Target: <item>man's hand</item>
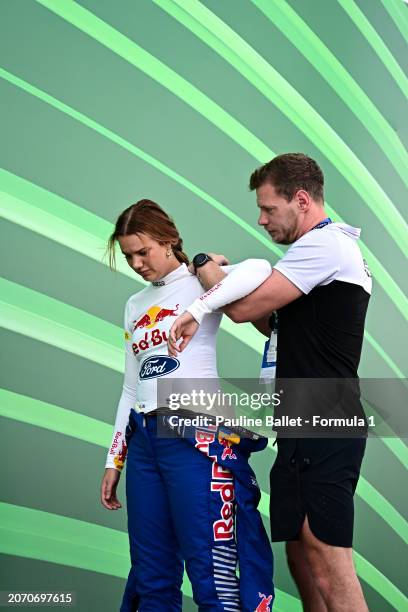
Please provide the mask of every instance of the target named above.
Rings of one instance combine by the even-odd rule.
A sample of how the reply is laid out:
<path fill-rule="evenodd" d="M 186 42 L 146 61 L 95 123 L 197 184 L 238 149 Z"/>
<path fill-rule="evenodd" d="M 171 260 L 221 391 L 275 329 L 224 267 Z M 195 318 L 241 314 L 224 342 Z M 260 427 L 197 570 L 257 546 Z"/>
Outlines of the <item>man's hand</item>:
<path fill-rule="evenodd" d="M 225 265 L 229 265 L 229 260 L 223 255 L 222 254 L 208 253 L 209 256 L 217 265 L 221 266 Z"/>
<path fill-rule="evenodd" d="M 175 357 L 178 352 L 182 352 L 186 347 L 199 328 L 199 325 L 192 315 L 186 311 L 176 319 L 171 328 L 169 333 L 168 348 L 169 355 Z M 182 341 L 178 347 L 177 343 L 182 337 Z"/>
<path fill-rule="evenodd" d="M 104 507 L 110 510 L 116 510 L 122 507 L 116 495 L 116 491 L 119 481 L 120 477 L 120 473 L 117 469 L 113 468 L 106 468 L 102 481 L 101 486 L 101 502 Z"/>

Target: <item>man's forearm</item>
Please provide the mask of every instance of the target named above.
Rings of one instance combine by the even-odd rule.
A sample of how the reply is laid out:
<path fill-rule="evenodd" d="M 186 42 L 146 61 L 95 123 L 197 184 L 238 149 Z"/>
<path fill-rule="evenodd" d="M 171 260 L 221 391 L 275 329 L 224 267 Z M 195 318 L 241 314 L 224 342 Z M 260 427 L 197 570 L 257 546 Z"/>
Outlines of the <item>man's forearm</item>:
<path fill-rule="evenodd" d="M 201 276 L 202 284 L 207 289 L 205 293 L 194 301 L 187 309 L 200 324 L 204 316 L 213 312 L 223 310 L 228 313 L 226 306 L 237 302 L 238 304 L 243 296 L 247 296 L 263 283 L 271 274 L 271 268 L 270 264 L 267 260 L 255 259 L 248 259 L 240 263 L 223 270 L 218 267 L 214 262 L 207 262 L 196 270 Z"/>
<path fill-rule="evenodd" d="M 213 261 L 209 261 L 203 266 L 197 269 L 197 276 L 201 284 L 205 290 L 210 289 L 226 276 L 225 272 L 223 272 L 221 267 Z"/>

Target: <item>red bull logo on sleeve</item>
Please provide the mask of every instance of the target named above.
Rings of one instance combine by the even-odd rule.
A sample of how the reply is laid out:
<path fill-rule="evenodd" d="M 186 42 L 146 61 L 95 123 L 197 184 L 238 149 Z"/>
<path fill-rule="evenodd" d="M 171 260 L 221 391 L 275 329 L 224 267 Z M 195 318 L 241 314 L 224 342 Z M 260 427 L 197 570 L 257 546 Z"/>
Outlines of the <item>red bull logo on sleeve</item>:
<path fill-rule="evenodd" d="M 255 610 L 255 612 L 270 612 L 271 609 L 269 605 L 272 601 L 273 597 L 274 596 L 270 595 L 267 596 L 261 593 L 258 593 L 259 597 L 261 598 L 261 602 L 260 602 Z"/>

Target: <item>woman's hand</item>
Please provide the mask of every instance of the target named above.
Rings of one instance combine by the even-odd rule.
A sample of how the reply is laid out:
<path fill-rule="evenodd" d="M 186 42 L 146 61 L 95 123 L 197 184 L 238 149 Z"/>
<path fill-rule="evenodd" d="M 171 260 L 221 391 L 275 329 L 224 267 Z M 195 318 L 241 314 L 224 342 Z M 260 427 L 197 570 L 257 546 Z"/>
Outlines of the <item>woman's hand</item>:
<path fill-rule="evenodd" d="M 169 333 L 168 348 L 169 355 L 175 357 L 178 352 L 182 352 L 186 347 L 199 328 L 199 325 L 192 315 L 186 311 L 176 319 L 171 328 Z M 178 347 L 177 343 L 182 337 L 182 341 Z"/>
<path fill-rule="evenodd" d="M 120 477 L 120 471 L 114 468 L 106 468 L 102 481 L 101 486 L 101 502 L 104 507 L 110 510 L 115 510 L 121 508 L 122 506 L 116 495 L 117 484 L 118 485 Z"/>

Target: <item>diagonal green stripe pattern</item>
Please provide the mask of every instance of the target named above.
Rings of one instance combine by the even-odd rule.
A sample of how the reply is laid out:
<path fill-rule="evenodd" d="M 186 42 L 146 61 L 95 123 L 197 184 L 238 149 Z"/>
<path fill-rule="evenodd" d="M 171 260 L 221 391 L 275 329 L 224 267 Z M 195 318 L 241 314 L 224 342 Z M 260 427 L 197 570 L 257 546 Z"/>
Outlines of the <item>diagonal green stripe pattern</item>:
<path fill-rule="evenodd" d="M 332 53 L 290 6 L 283 0 L 272 3 L 268 0 L 251 0 L 256 7 L 278 28 L 329 84 L 365 127 L 390 161 L 404 182 L 408 187 L 408 177 L 405 169 L 408 165 L 408 154 L 398 136 L 365 93 Z M 254 49 L 236 35 L 232 35 L 229 27 L 200 3 L 196 0 L 154 0 L 155 3 L 189 29 L 231 64 L 271 101 L 282 110 L 282 105 L 276 102 L 276 93 L 273 84 L 276 79 L 271 78 L 273 68 L 262 59 L 261 63 Z M 270 87 L 265 86 L 267 82 L 271 83 Z M 228 51 L 232 51 L 236 55 L 231 55 Z"/>
<path fill-rule="evenodd" d="M 397 28 L 406 42 L 408 43 L 408 11 L 399 0 L 380 0 Z"/>
<path fill-rule="evenodd" d="M 408 228 L 402 216 L 366 168 L 335 132 L 280 74 L 268 64 L 233 31 L 206 9 L 208 15 L 211 15 L 211 30 L 221 27 L 220 40 L 234 41 L 236 49 L 233 53 L 234 60 L 245 57 L 245 66 L 248 62 L 248 58 L 254 55 L 253 61 L 265 65 L 269 79 L 258 83 L 273 99 L 274 103 L 318 147 L 356 190 L 385 228 L 405 255 L 404 245 L 408 240 Z M 266 147 L 245 128 L 199 90 L 135 43 L 84 8 L 68 0 L 59 0 L 58 4 L 47 0 L 35 0 L 40 4 L 52 11 L 105 46 L 161 84 L 183 100 L 249 151 L 248 145 L 256 144 L 256 149 L 263 148 L 263 154 L 254 155 L 261 159 L 269 159 Z M 228 57 L 232 56 L 227 45 Z"/>
<path fill-rule="evenodd" d="M 365 127 L 382 151 L 386 155 L 404 183 L 408 187 L 408 176 L 406 170 L 408 166 L 408 154 L 398 135 L 367 95 L 335 56 L 304 21 L 300 17 L 285 0 L 281 0 L 277 3 L 272 3 L 267 0 L 250 0 L 278 28 L 329 84 L 332 88 Z"/>
<path fill-rule="evenodd" d="M 0 388 L 0 416 L 26 423 L 81 440 L 108 449 L 111 441 L 112 425 L 80 413 L 33 398 Z"/>
<path fill-rule="evenodd" d="M 408 227 L 403 217 L 368 170 L 340 137 L 315 110 L 273 67 L 236 33 L 220 19 L 197 0 L 182 0 L 172 0 L 170 5 L 168 0 L 153 0 L 172 14 L 177 13 L 177 19 L 233 66 L 287 116 L 323 153 L 345 178 L 364 200 L 373 213 L 379 220 L 404 253 L 403 241 L 408 242 Z M 102 33 L 107 24 L 96 18 L 93 34 L 101 43 L 104 37 Z M 75 21 L 62 11 L 55 11 L 79 28 L 80 15 L 75 15 Z M 48 6 L 50 0 L 36 0 L 41 3 Z M 149 74 L 160 82 L 160 75 Z M 268 12 L 276 5 L 268 4 Z M 406 179 L 403 167 L 399 172 Z M 183 99 L 190 103 L 184 95 Z M 118 53 L 117 49 L 110 48 Z"/>
<path fill-rule="evenodd" d="M 123 331 L 116 326 L 81 310 L 5 279 L 0 279 L 0 293 L 2 297 L 0 303 L 0 325 L 14 332 L 22 334 L 72 353 L 119 372 L 123 372 Z"/>
<path fill-rule="evenodd" d="M 172 180 L 176 182 L 210 205 L 239 226 L 245 231 L 273 252 L 279 256 L 283 254 L 282 250 L 271 242 L 269 239 L 243 220 L 234 212 L 201 189 L 152 156 L 115 133 L 94 121 L 90 118 L 46 93 L 33 86 L 5 70 L 0 67 L 0 77 L 19 87 L 28 93 L 37 97 L 46 103 L 62 112 L 115 143 L 116 144 L 150 165 Z"/>
<path fill-rule="evenodd" d="M 375 588 L 380 595 L 389 602 L 394 609 L 399 611 L 408 610 L 408 598 L 385 576 L 373 565 L 365 559 L 359 553 L 354 552 L 353 557 L 357 573 L 366 583 Z"/>
<path fill-rule="evenodd" d="M 408 79 L 398 63 L 386 45 L 354 0 L 337 0 L 372 48 L 391 75 L 395 82 L 408 100 Z"/>
<path fill-rule="evenodd" d="M 390 356 L 386 353 L 382 347 L 366 329 L 364 332 L 364 338 L 369 342 L 372 347 L 381 357 L 392 371 L 396 374 L 397 378 L 406 378 L 405 374 L 402 371 L 396 364 Z"/>
<path fill-rule="evenodd" d="M 129 547 L 127 534 L 111 528 L 38 510 L 0 502 L 0 550 L 3 554 L 16 555 L 65 565 L 126 579 L 130 564 L 129 554 L 115 551 L 127 551 Z M 301 606 L 297 599 L 284 591 L 276 590 L 276 596 L 279 602 L 281 612 L 300 612 Z M 186 575 L 182 587 L 183 594 L 188 597 L 192 597 L 191 585 Z"/>
<path fill-rule="evenodd" d="M 223 204 L 177 173 L 172 170 L 161 162 L 96 122 L 35 87 L 29 84 L 1 68 L 0 69 L 0 76 L 30 94 L 35 96 L 97 132 L 141 159 L 200 198 L 236 224 L 279 257 L 283 255 L 282 250 Z M 408 300 L 400 288 L 381 263 L 361 240 L 360 247 L 369 264 L 374 276 L 384 289 L 408 322 Z M 2 172 L 1 180 L 3 185 L 12 185 L 12 189 L 16 189 L 16 181 L 10 173 Z M 342 218 L 327 204 L 328 212 L 333 218 L 337 217 L 340 222 Z M 274 153 L 270 151 L 270 157 L 274 157 Z M 11 210 L 8 214 L 14 215 Z"/>

